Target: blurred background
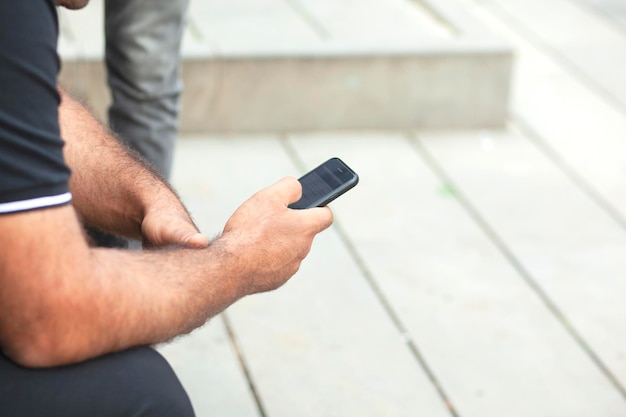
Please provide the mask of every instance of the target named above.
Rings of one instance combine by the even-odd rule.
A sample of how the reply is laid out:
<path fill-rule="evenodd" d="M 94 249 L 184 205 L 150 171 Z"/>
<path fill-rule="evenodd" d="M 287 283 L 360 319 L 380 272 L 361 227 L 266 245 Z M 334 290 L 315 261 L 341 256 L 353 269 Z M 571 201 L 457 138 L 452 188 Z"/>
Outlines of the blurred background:
<path fill-rule="evenodd" d="M 339 156 L 361 175 L 360 185 L 332 204 L 336 221 L 332 228 L 319 236 L 298 274 L 279 291 L 247 297 L 194 333 L 159 348 L 173 365 L 188 391 L 199 416 L 277 417 L 288 416 L 533 416 L 626 416 L 626 56 L 626 1 L 616 0 L 190 0 L 183 42 L 181 114 L 172 181 L 204 232 L 216 237 L 232 211 L 250 195 L 285 175 L 298 176 L 332 156 Z M 75 12 L 60 10 L 62 82 L 68 90 L 83 98 L 104 121 L 110 100 L 104 67 L 103 0 L 93 0 L 86 9 Z"/>

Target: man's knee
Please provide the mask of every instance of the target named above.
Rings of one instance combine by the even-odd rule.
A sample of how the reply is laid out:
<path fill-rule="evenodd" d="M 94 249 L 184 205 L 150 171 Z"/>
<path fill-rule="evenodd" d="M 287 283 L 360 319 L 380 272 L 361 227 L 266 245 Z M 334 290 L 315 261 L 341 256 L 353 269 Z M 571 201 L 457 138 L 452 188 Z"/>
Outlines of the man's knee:
<path fill-rule="evenodd" d="M 109 392 L 113 394 L 112 401 L 119 401 L 118 404 L 125 404 L 125 408 L 129 411 L 128 415 L 134 417 L 191 417 L 195 415 L 187 394 L 167 361 L 159 353 L 146 347 L 120 353 L 110 359 L 116 363 L 108 374 L 111 378 Z"/>
<path fill-rule="evenodd" d="M 193 417 L 194 413 L 188 397 L 172 369 L 162 356 L 151 348 L 136 348 L 122 352 L 103 356 L 81 363 L 57 368 L 41 369 L 22 368 L 0 354 L 0 415 L 44 415 L 48 417 L 112 417 Z"/>

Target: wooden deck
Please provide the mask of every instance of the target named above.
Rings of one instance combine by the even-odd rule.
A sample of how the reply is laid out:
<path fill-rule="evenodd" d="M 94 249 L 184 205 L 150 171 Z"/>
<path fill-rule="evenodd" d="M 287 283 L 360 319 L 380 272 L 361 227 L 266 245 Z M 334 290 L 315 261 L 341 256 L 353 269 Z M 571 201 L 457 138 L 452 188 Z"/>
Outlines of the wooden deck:
<path fill-rule="evenodd" d="M 186 384 L 199 416 L 276 417 L 462 416 L 467 417 L 577 417 L 626 416 L 626 76 L 626 15 L 623 3 L 616 0 L 461 0 L 486 25 L 516 48 L 514 88 L 509 126 L 504 131 L 408 132 L 329 132 L 293 135 L 188 137 L 180 141 L 173 180 L 204 231 L 217 235 L 231 212 L 252 193 L 285 175 L 298 175 L 331 156 L 340 156 L 359 172 L 362 182 L 350 193 L 332 204 L 337 223 L 319 237 L 300 272 L 284 287 L 273 293 L 248 297 L 195 333 L 161 348 Z"/>

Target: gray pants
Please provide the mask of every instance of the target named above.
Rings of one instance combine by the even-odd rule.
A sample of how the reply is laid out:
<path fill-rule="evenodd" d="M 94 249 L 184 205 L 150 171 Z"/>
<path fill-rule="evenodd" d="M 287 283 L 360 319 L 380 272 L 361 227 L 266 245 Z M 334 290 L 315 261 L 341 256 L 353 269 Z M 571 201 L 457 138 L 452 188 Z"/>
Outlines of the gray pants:
<path fill-rule="evenodd" d="M 186 11 L 189 0 L 105 0 L 106 67 L 113 101 L 109 111 L 109 125 L 131 148 L 135 150 L 156 168 L 166 179 L 170 176 L 178 124 L 179 98 L 182 87 L 180 79 L 180 48 Z M 102 247 L 127 247 L 129 242 L 87 226 L 87 231 L 94 243 Z M 139 248 L 140 244 L 131 242 L 132 248 Z"/>
<path fill-rule="evenodd" d="M 180 60 L 180 47 L 188 0 L 106 0 L 105 7 L 106 59 L 108 79 L 113 101 L 109 111 L 109 124 L 130 146 L 150 161 L 164 177 L 169 178 L 178 126 L 179 98 L 182 88 L 179 74 Z"/>

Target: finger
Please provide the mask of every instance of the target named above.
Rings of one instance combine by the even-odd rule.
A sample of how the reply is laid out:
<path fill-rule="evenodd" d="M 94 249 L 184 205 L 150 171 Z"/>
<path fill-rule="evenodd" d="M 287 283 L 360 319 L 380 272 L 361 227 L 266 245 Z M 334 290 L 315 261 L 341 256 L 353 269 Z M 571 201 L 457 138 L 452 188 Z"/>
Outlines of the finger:
<path fill-rule="evenodd" d="M 300 182 L 296 178 L 292 177 L 285 177 L 280 180 L 271 186 L 265 189 L 264 191 L 272 193 L 286 206 L 292 203 L 297 201 L 301 198 L 302 192 L 302 187 Z"/>
<path fill-rule="evenodd" d="M 167 243 L 172 244 L 172 243 L 191 248 L 200 248 L 208 245 L 208 238 L 197 230 L 194 226 L 185 220 L 184 221 L 173 223 L 169 229 L 164 231 L 166 233 L 163 237 Z"/>
<path fill-rule="evenodd" d="M 305 217 L 306 221 L 315 229 L 317 234 L 325 230 L 331 226 L 333 222 L 333 216 L 332 212 L 329 207 L 325 206 L 326 207 L 321 207 L 313 208 L 305 210 L 299 210 L 296 212 Z"/>
<path fill-rule="evenodd" d="M 171 218 L 157 218 L 151 217 L 149 222 L 145 221 L 142 226 L 144 238 L 146 245 L 156 247 L 172 245 L 180 245 L 191 248 L 200 248 L 208 246 L 208 238 L 198 231 L 198 230 L 189 219 Z"/>
<path fill-rule="evenodd" d="M 209 240 L 207 236 L 201 233 L 195 233 L 189 236 L 188 236 L 183 239 L 183 246 L 190 248 L 195 248 L 200 249 L 208 246 Z"/>

